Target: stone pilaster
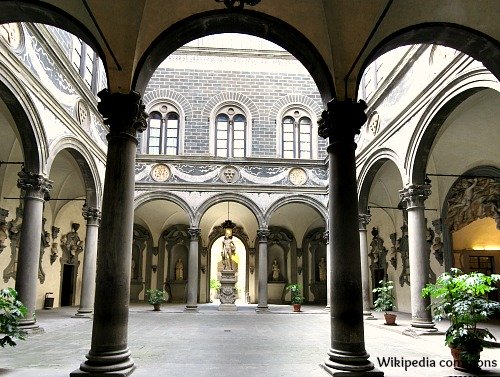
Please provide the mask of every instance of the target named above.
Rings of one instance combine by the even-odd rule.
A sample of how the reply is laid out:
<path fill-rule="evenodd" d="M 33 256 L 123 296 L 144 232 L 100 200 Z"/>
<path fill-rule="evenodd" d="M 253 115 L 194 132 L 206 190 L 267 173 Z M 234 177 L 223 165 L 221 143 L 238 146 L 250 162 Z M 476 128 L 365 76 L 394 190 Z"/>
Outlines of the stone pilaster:
<path fill-rule="evenodd" d="M 133 91 L 127 94 L 111 93 L 106 89 L 97 94 L 101 100 L 98 105 L 98 109 L 109 126 L 107 158 L 105 180 L 102 205 L 102 216 L 99 234 L 97 261 L 95 301 L 91 348 L 86 356 L 87 360 L 81 364 L 79 369 L 71 373 L 71 376 L 129 376 L 135 368 L 128 345 L 128 326 L 130 291 L 131 257 L 132 248 L 135 176 L 134 172 L 137 141 L 136 134 L 146 128 L 146 114 L 139 94 Z"/>
<path fill-rule="evenodd" d="M 368 360 L 369 356 L 365 349 L 363 315 L 362 287 L 358 222 L 358 209 L 354 136 L 359 133 L 360 127 L 365 123 L 367 118 L 364 112 L 367 105 L 363 102 L 356 103 L 349 99 L 344 101 L 331 100 L 328 104 L 328 109 L 323 112 L 318 131 L 320 136 L 329 139 L 328 153 L 329 157 L 329 216 L 330 250 L 332 272 L 330 277 L 331 313 L 331 346 L 323 366 L 326 371 L 332 375 L 339 375 L 348 372 L 358 375 L 370 374 L 375 375 L 383 375 L 383 373 L 375 369 L 373 364 Z"/>
<path fill-rule="evenodd" d="M 426 223 L 424 209 L 425 209 L 424 202 L 431 195 L 430 185 L 416 185 L 412 184 L 399 191 L 400 199 L 406 204 L 406 208 L 408 215 L 408 236 L 410 275 L 411 305 L 412 317 L 411 327 L 424 332 L 433 332 L 437 331 L 432 320 L 431 312 L 429 306 L 430 302 L 430 298 L 422 298 L 421 291 L 429 281 L 429 256 L 428 245 L 426 241 Z"/>
<path fill-rule="evenodd" d="M 188 263 L 188 278 L 187 303 L 185 311 L 194 312 L 198 312 L 197 300 L 198 294 L 199 278 L 198 269 L 198 262 L 199 254 L 198 256 L 199 237 L 201 233 L 201 230 L 197 228 L 190 228 L 188 231 L 190 238 L 189 258 Z"/>
<path fill-rule="evenodd" d="M 363 313 L 364 319 L 375 319 L 371 312 L 371 296 L 369 279 L 370 279 L 369 273 L 368 256 L 367 226 L 371 219 L 371 214 L 358 214 L 359 226 L 360 248 L 361 268 L 362 286 L 363 308 Z"/>
<path fill-rule="evenodd" d="M 93 314 L 95 290 L 96 265 L 99 223 L 101 216 L 100 209 L 84 206 L 82 212 L 83 217 L 86 221 L 86 230 L 84 256 L 83 264 L 82 281 L 80 306 L 75 315 L 75 317 L 89 317 Z"/>
<path fill-rule="evenodd" d="M 268 251 L 267 238 L 271 232 L 267 229 L 259 229 L 257 232 L 258 242 L 259 257 L 258 279 L 259 277 L 258 286 L 258 305 L 256 309 L 257 313 L 267 312 L 269 311 L 268 302 L 267 279 L 268 275 Z"/>
<path fill-rule="evenodd" d="M 323 239 L 325 240 L 326 244 L 326 252 L 327 274 L 327 303 L 325 309 L 325 310 L 329 311 L 331 307 L 331 297 L 330 293 L 331 289 L 330 284 L 331 286 L 331 275 L 332 271 L 331 260 L 331 252 L 330 247 L 329 234 L 330 234 L 328 230 L 326 230 L 323 234 Z"/>
<path fill-rule="evenodd" d="M 25 329 L 34 329 L 38 327 L 34 316 L 36 307 L 36 294 L 40 252 L 40 235 L 42 231 L 43 208 L 45 199 L 52 187 L 52 181 L 38 174 L 22 170 L 18 174 L 18 186 L 24 193 L 23 219 L 17 264 L 15 288 L 17 290 L 19 300 L 27 307 L 28 311 L 25 319 L 20 321 L 20 326 Z"/>

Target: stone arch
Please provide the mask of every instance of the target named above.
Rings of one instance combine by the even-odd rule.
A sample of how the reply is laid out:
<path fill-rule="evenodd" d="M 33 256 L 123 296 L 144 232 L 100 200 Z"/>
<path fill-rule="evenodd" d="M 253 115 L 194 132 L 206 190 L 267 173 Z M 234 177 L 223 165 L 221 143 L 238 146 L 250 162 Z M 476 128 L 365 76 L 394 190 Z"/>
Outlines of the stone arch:
<path fill-rule="evenodd" d="M 383 54 L 391 50 L 404 45 L 417 44 L 436 44 L 450 47 L 467 54 L 482 63 L 496 78 L 500 80 L 500 43 L 492 37 L 471 28 L 456 24 L 440 22 L 431 22 L 429 23 L 423 23 L 404 28 L 395 32 L 384 39 L 376 46 L 372 50 L 361 66 L 358 74 L 356 88 L 359 88 L 361 78 L 364 71 L 370 63 Z"/>
<path fill-rule="evenodd" d="M 175 103 L 179 110 L 183 112 L 183 115 L 189 119 L 193 118 L 193 108 L 190 102 L 181 94 L 173 90 L 164 88 L 162 89 L 158 89 L 148 93 L 143 97 L 143 101 L 146 106 L 146 111 L 149 112 L 149 108 L 155 104 L 164 101 L 171 101 Z"/>
<path fill-rule="evenodd" d="M 176 195 L 166 191 L 150 191 L 143 193 L 139 194 L 134 200 L 134 210 L 143 204 L 155 200 L 164 200 L 173 202 L 179 206 L 185 211 L 188 216 L 191 225 L 195 224 L 195 216 L 192 209 L 183 199 Z"/>
<path fill-rule="evenodd" d="M 48 142 L 44 131 L 42 122 L 35 105 L 21 83 L 15 78 L 11 72 L 4 71 L 0 64 L 0 96 L 6 105 L 12 116 L 17 127 L 14 131 L 17 135 L 22 147 L 24 159 L 24 170 L 38 174 L 45 174 L 45 164 L 48 157 Z"/>
<path fill-rule="evenodd" d="M 500 92 L 500 85 L 486 70 L 478 70 L 480 71 L 470 72 L 458 78 L 436 95 L 432 102 L 427 106 L 426 110 L 422 115 L 414 132 L 411 137 L 407 155 L 405 157 L 404 165 L 408 174 L 410 181 L 416 184 L 422 184 L 425 178 L 425 174 L 432 145 L 442 125 L 448 117 L 460 104 L 473 95 L 483 90 L 490 88 Z"/>
<path fill-rule="evenodd" d="M 93 208 L 100 208 L 100 203 L 102 195 L 102 185 L 95 161 L 85 145 L 79 140 L 72 137 L 63 137 L 53 146 L 50 152 L 50 156 L 47 162 L 46 168 L 49 173 L 56 156 L 63 150 L 67 150 L 77 163 L 79 167 L 85 184 L 86 198 L 86 205 Z"/>
<path fill-rule="evenodd" d="M 379 169 L 388 161 L 392 161 L 396 166 L 401 176 L 401 180 L 404 181 L 404 171 L 401 167 L 400 157 L 392 150 L 388 148 L 382 148 L 371 154 L 366 160 L 368 163 L 364 165 L 358 176 L 358 209 L 360 213 L 366 213 L 368 205 L 369 194 L 373 183 L 374 178 Z"/>
<path fill-rule="evenodd" d="M 253 201 L 246 197 L 242 195 L 235 193 L 224 193 L 218 194 L 208 199 L 200 205 L 196 213 L 193 224 L 199 224 L 203 216 L 209 208 L 216 204 L 223 202 L 232 201 L 240 204 L 248 208 L 254 215 L 257 221 L 259 229 L 264 226 L 264 217 L 261 210 Z"/>
<path fill-rule="evenodd" d="M 325 104 L 336 95 L 332 77 L 327 65 L 321 55 L 316 48 L 301 32 L 279 19 L 256 11 L 243 9 L 237 12 L 228 12 L 224 10 L 209 11 L 193 15 L 176 23 L 161 33 L 147 49 L 138 62 L 134 75 L 132 88 L 143 94 L 153 73 L 162 61 L 180 47 L 194 39 L 213 34 L 229 32 L 248 34 L 266 39 L 279 45 L 288 51 L 304 65 L 313 78 L 320 92 Z"/>
<path fill-rule="evenodd" d="M 328 217 L 327 208 L 321 202 L 314 198 L 305 195 L 297 194 L 283 197 L 279 199 L 270 206 L 264 214 L 265 224 L 269 224 L 269 221 L 273 213 L 279 208 L 287 204 L 294 203 L 299 203 L 307 205 L 312 208 L 316 210 L 324 220 L 326 225 L 328 222 Z"/>
<path fill-rule="evenodd" d="M 78 20 L 58 7 L 45 2 L 7 1 L 2 1 L 0 4 L 0 23 L 23 22 L 29 22 L 47 24 L 63 29 L 77 36 L 96 51 L 102 61 L 106 71 L 106 75 L 108 78 L 108 71 L 106 61 L 106 56 L 103 49 L 100 44 L 91 32 Z M 117 61 L 115 60 L 118 69 L 121 69 Z"/>

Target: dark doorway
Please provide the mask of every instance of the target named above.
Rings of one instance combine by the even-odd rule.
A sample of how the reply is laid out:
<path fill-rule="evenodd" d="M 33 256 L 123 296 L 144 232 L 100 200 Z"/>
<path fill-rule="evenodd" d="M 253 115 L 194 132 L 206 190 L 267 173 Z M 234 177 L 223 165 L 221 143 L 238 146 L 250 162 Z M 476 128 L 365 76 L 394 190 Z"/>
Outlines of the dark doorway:
<path fill-rule="evenodd" d="M 70 306 L 73 304 L 74 288 L 74 275 L 75 265 L 65 264 L 63 266 L 62 288 L 61 291 L 61 306 Z"/>

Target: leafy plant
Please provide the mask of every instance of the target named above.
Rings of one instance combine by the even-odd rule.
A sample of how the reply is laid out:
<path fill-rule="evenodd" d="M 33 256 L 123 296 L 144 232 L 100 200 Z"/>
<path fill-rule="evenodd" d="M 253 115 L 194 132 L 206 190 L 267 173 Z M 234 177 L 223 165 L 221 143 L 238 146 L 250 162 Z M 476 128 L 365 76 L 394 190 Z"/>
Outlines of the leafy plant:
<path fill-rule="evenodd" d="M 388 281 L 380 280 L 379 282 L 379 286 L 372 291 L 377 294 L 377 298 L 374 303 L 374 310 L 380 312 L 385 311 L 385 312 L 394 310 L 395 308 L 394 301 L 395 303 L 395 298 L 393 292 L 394 285 L 392 281 Z"/>
<path fill-rule="evenodd" d="M 27 313 L 27 309 L 17 298 L 17 292 L 12 288 L 7 288 L 0 290 L 0 332 L 3 336 L 0 340 L 0 346 L 4 347 L 5 345 L 14 346 L 16 345 L 15 339 L 24 340 L 26 333 L 22 330 L 19 329 L 19 320 L 24 318 Z"/>
<path fill-rule="evenodd" d="M 210 289 L 217 291 L 220 289 L 221 285 L 220 281 L 214 278 L 210 279 Z"/>
<path fill-rule="evenodd" d="M 164 298 L 165 291 L 158 289 L 149 289 L 146 291 L 148 299 L 148 303 L 152 305 L 157 305 L 166 302 Z"/>
<path fill-rule="evenodd" d="M 422 291 L 422 296 L 435 299 L 431 305 L 435 320 L 450 319 L 450 326 L 445 333 L 445 344 L 453 348 L 460 348 L 464 362 L 477 365 L 479 358 L 479 354 L 487 343 L 486 338 L 496 339 L 488 329 L 477 329 L 477 323 L 485 321 L 500 308 L 500 303 L 488 300 L 487 294 L 496 289 L 494 285 L 500 281 L 500 275 L 496 274 L 489 276 L 476 272 L 465 274 L 460 269 L 452 268 L 451 270 L 440 275 L 435 284 L 428 284 Z"/>
<path fill-rule="evenodd" d="M 291 295 L 291 303 L 294 304 L 302 304 L 304 300 L 304 298 L 301 293 L 302 286 L 298 284 L 289 284 L 286 288 L 287 291 L 290 291 Z"/>

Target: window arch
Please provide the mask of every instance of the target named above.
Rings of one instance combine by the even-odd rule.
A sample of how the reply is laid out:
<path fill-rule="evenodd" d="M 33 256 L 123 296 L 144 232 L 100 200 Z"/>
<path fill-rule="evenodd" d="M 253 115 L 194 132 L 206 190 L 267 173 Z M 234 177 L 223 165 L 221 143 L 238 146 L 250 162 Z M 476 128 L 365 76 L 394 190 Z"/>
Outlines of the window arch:
<path fill-rule="evenodd" d="M 291 108 L 283 113 L 281 119 L 281 135 L 277 138 L 281 140 L 281 157 L 286 158 L 294 158 L 309 159 L 313 158 L 313 123 L 308 112 L 298 108 Z"/>
<path fill-rule="evenodd" d="M 239 158 L 248 156 L 248 123 L 246 114 L 240 107 L 232 105 L 228 105 L 220 108 L 216 113 L 215 120 L 214 147 L 214 154 L 218 157 L 225 157 L 230 158 L 234 157 Z"/>
<path fill-rule="evenodd" d="M 178 155 L 182 153 L 182 115 L 176 107 L 170 104 L 163 102 L 151 107 L 148 119 L 148 126 L 146 131 L 143 135 L 143 140 L 140 144 L 140 153 L 162 155 Z"/>

